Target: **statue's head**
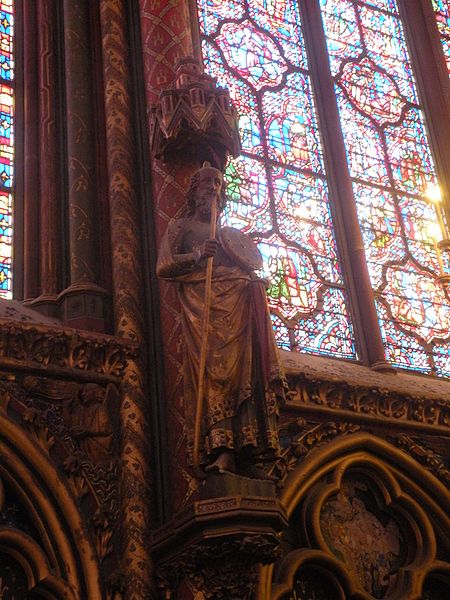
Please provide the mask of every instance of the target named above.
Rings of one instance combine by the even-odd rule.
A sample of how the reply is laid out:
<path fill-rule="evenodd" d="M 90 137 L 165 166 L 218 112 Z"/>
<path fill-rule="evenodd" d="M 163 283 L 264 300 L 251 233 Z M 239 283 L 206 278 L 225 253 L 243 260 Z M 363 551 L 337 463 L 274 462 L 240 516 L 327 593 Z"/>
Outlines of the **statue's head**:
<path fill-rule="evenodd" d="M 217 202 L 218 215 L 221 213 L 225 205 L 225 186 L 222 171 L 210 166 L 206 161 L 203 165 L 192 177 L 190 187 L 186 195 L 186 201 L 189 215 L 193 215 L 204 203 L 209 204 L 213 201 Z"/>

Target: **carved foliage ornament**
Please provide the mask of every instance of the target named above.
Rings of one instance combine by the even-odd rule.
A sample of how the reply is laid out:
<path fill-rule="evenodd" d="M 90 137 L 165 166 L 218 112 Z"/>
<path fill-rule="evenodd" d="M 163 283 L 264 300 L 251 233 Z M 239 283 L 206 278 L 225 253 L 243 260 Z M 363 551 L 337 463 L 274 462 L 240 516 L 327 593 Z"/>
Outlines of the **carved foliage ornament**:
<path fill-rule="evenodd" d="M 20 383 L 0 381 L 0 395 L 4 408 L 14 420 L 21 419 L 22 424 L 30 436 L 65 473 L 93 534 L 98 557 L 101 563 L 113 552 L 113 537 L 119 514 L 119 500 L 118 427 L 117 418 L 119 407 L 118 388 L 112 383 L 105 387 L 94 383 L 80 383 L 25 375 Z"/>
<path fill-rule="evenodd" d="M 290 386 L 289 401 L 297 406 L 310 405 L 348 411 L 360 415 L 420 423 L 427 425 L 450 427 L 450 401 L 443 399 L 428 399 L 402 394 L 385 389 L 360 386 L 352 386 L 343 382 L 332 382 L 320 380 L 307 379 L 303 377 L 289 377 Z"/>
<path fill-rule="evenodd" d="M 74 369 L 117 377 L 123 376 L 128 360 L 136 356 L 137 350 L 131 343 L 122 343 L 116 339 L 105 336 L 86 335 L 70 330 L 60 330 L 14 323 L 0 323 L 0 359 L 5 358 L 26 362 L 31 367 L 33 363 L 47 367 Z"/>
<path fill-rule="evenodd" d="M 273 537 L 262 535 L 243 535 L 237 539 L 203 542 L 190 546 L 186 552 L 159 569 L 159 583 L 167 599 L 175 598 L 174 591 L 178 586 L 179 582 L 174 585 L 174 578 L 183 574 L 189 581 L 191 587 L 197 591 L 201 599 L 226 600 L 235 599 L 250 600 L 253 596 L 257 582 L 257 571 L 256 562 L 271 563 L 276 556 L 278 545 L 278 540 L 274 541 Z"/>
<path fill-rule="evenodd" d="M 435 453 L 429 448 L 419 442 L 415 439 L 405 434 L 399 434 L 400 435 L 391 438 L 394 443 L 401 448 L 423 465 L 448 487 L 450 488 L 450 472 L 444 463 L 441 457 Z"/>
<path fill-rule="evenodd" d="M 307 424 L 303 418 L 299 418 L 290 422 L 285 429 L 280 431 L 280 438 L 285 440 L 282 450 L 279 457 L 270 469 L 270 474 L 276 476 L 278 488 L 282 488 L 287 477 L 296 467 L 301 459 L 307 455 L 313 449 L 329 442 L 329 441 L 338 437 L 354 433 L 360 430 L 360 426 L 355 424 L 344 422 L 333 422 L 319 423 L 315 425 Z M 286 438 L 288 441 L 286 446 Z"/>

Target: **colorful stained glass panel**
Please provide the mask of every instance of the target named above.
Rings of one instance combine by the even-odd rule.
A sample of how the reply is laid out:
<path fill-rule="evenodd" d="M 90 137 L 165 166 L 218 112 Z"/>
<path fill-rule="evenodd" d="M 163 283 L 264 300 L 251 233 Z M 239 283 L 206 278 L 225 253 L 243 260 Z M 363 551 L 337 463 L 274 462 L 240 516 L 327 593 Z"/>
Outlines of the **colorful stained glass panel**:
<path fill-rule="evenodd" d="M 439 266 L 435 240 L 429 233 L 430 227 L 439 221 L 435 206 L 426 197 L 427 190 L 435 183 L 435 172 L 404 35 L 395 0 L 320 0 L 343 135 L 346 148 L 371 280 L 377 300 L 381 328 L 388 359 L 397 366 L 444 375 L 442 352 L 450 350 L 450 300 L 438 280 Z M 351 49 L 344 54 L 337 52 L 336 31 L 349 30 L 352 14 L 355 28 L 351 38 Z M 437 238 L 445 237 L 442 225 Z"/>
<path fill-rule="evenodd" d="M 10 298 L 12 290 L 12 206 L 13 202 L 11 193 L 13 186 L 14 130 L 14 114 L 12 81 L 14 76 L 13 43 L 13 28 L 14 24 L 12 0 L 5 0 L 0 2 L 0 297 Z"/>
<path fill-rule="evenodd" d="M 0 186 L 7 188 L 11 188 L 12 184 L 13 168 L 13 134 L 12 130 L 13 108 L 13 97 L 11 88 L 0 84 L 0 173 Z"/>
<path fill-rule="evenodd" d="M 13 80 L 13 70 L 14 66 L 13 61 L 13 23 L 12 6 L 8 6 L 8 3 L 1 2 L 0 7 L 0 76 L 6 80 Z"/>
<path fill-rule="evenodd" d="M 449 74 L 450 74 L 450 6 L 448 0 L 432 0 L 434 9 L 436 16 L 436 20 L 440 35 Z"/>
<path fill-rule="evenodd" d="M 332 224 L 320 138 L 315 113 L 315 103 L 308 71 L 298 0 L 265 1 L 234 1 L 198 0 L 198 7 L 206 71 L 217 78 L 219 84 L 229 89 L 239 113 L 243 155 L 229 163 L 226 175 L 230 200 L 224 215 L 225 223 L 244 229 L 258 242 L 264 261 L 264 274 L 269 280 L 268 298 L 278 342 L 282 347 L 351 358 L 356 356 L 352 330 Z"/>

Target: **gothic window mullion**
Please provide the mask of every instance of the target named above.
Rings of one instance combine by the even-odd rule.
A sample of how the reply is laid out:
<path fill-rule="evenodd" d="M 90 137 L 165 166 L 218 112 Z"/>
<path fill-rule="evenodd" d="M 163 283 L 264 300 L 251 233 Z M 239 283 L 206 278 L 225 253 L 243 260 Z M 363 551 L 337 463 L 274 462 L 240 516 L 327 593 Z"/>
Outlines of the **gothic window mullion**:
<path fill-rule="evenodd" d="M 449 110 L 450 92 L 450 54 L 447 58 L 449 62 L 449 72 L 447 68 L 443 48 L 437 23 L 437 16 L 432 7 L 444 6 L 445 2 L 438 2 L 434 0 L 398 0 L 400 14 L 405 25 L 405 33 L 413 60 L 414 72 L 421 101 L 426 118 L 426 122 L 435 161 L 439 184 L 442 191 L 442 207 L 446 214 L 447 224 L 450 223 L 450 114 Z M 446 9 L 450 17 L 450 6 Z"/>
<path fill-rule="evenodd" d="M 333 82 L 331 75 L 320 10 L 317 0 L 306 0 L 300 3 L 302 11 L 306 42 L 309 50 L 312 77 L 314 81 L 319 115 L 320 127 L 324 150 L 327 161 L 327 171 L 333 203 L 334 222 L 347 272 L 348 287 L 351 291 L 353 314 L 357 327 L 357 332 L 361 347 L 361 355 L 373 368 L 384 369 L 388 368 L 378 322 L 378 317 L 366 262 L 363 242 L 359 225 L 354 196 L 341 129 Z"/>
<path fill-rule="evenodd" d="M 425 17 L 431 36 L 435 39 L 432 43 L 435 47 L 433 48 L 435 59 L 442 67 L 442 71 L 450 76 L 450 6 L 447 0 L 419 0 L 421 1 Z"/>

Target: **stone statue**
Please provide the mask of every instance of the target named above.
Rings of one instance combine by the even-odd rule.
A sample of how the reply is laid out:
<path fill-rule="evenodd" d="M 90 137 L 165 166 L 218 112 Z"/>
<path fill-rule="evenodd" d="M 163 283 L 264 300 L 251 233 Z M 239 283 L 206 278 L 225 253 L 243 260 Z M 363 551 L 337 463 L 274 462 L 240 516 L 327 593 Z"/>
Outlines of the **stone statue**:
<path fill-rule="evenodd" d="M 208 257 L 213 257 L 210 304 L 201 428 L 201 466 L 207 472 L 231 472 L 258 478 L 268 478 L 256 463 L 274 460 L 279 448 L 277 426 L 277 418 L 280 404 L 284 399 L 285 384 L 277 353 L 265 295 L 265 282 L 254 272 L 262 263 L 261 255 L 250 237 L 233 228 L 221 228 L 218 220 L 216 238 L 211 240 L 210 229 L 213 202 L 217 204 L 217 217 L 223 209 L 225 196 L 222 172 L 205 165 L 193 177 L 186 197 L 187 216 L 171 222 L 161 246 L 157 270 L 159 277 L 177 283 L 181 306 L 184 343 L 184 388 L 186 409 L 192 413 L 198 391 L 207 266 Z"/>

